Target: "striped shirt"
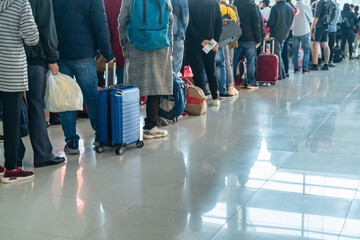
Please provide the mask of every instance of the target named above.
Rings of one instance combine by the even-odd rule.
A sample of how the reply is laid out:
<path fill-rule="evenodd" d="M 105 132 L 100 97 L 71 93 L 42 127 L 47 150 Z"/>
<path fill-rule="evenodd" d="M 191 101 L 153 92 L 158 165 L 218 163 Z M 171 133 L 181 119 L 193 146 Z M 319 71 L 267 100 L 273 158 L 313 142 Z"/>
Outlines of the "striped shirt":
<path fill-rule="evenodd" d="M 23 39 L 26 45 L 33 46 L 39 42 L 39 34 L 32 13 L 31 7 L 28 0 L 0 0 L 0 78 L 0 91 L 9 92 L 19 92 L 28 90 L 28 78 L 26 56 L 23 44 Z"/>

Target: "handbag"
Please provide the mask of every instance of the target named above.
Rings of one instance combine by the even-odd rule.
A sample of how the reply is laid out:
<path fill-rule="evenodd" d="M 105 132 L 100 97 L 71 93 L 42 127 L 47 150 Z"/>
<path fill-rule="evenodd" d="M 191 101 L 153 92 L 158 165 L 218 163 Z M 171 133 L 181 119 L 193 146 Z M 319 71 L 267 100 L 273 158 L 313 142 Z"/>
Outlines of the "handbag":
<path fill-rule="evenodd" d="M 204 92 L 201 88 L 194 86 L 191 82 L 191 81 L 184 77 L 182 79 L 186 84 L 186 103 L 185 110 L 188 114 L 193 115 L 199 116 L 205 113 L 207 110 L 206 96 L 205 96 Z"/>
<path fill-rule="evenodd" d="M 106 62 L 106 61 L 103 55 L 99 52 L 96 57 L 95 60 L 96 64 L 97 72 L 105 72 L 106 70 L 106 66 L 105 68 Z M 108 70 L 111 71 L 113 71 L 113 66 L 114 66 L 113 64 L 109 64 L 108 66 Z"/>

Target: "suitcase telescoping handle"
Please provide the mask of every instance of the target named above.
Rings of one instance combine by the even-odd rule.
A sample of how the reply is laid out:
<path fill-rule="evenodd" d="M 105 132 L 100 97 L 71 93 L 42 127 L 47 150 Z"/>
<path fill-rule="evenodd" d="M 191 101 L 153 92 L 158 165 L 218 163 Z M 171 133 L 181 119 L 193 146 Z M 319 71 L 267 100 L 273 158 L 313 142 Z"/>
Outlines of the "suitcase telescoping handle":
<path fill-rule="evenodd" d="M 108 82 L 109 70 L 109 66 L 107 61 L 105 64 L 105 88 L 108 88 Z M 113 82 L 117 81 L 116 80 L 116 61 L 114 61 L 113 64 Z"/>
<path fill-rule="evenodd" d="M 272 36 L 270 39 L 270 47 L 271 49 L 270 52 L 271 50 L 270 54 L 274 54 L 275 40 Z M 266 54 L 266 42 L 264 42 L 263 45 L 263 53 Z"/>

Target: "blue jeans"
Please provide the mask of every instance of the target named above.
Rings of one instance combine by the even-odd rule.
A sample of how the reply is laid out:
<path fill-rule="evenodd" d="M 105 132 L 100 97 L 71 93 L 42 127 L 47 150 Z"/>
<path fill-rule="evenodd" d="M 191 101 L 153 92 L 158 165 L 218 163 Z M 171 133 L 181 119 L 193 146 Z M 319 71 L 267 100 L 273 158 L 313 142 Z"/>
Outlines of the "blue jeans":
<path fill-rule="evenodd" d="M 73 78 L 75 76 L 76 80 L 80 87 L 82 91 L 89 118 L 93 129 L 95 132 L 95 141 L 99 140 L 98 139 L 99 123 L 99 95 L 97 87 L 97 83 L 98 81 L 97 77 L 96 66 L 94 58 L 83 58 L 85 59 L 62 61 L 58 61 L 60 72 L 69 76 Z M 74 111 L 68 111 L 59 113 L 64 134 L 66 143 L 68 143 L 73 140 L 78 140 L 81 138 L 76 133 L 76 115 Z"/>
<path fill-rule="evenodd" d="M 300 42 L 303 49 L 304 56 L 303 59 L 303 69 L 308 69 L 309 64 L 310 50 L 310 34 L 307 34 L 303 36 L 293 36 L 293 55 L 292 60 L 293 58 L 294 69 L 299 69 L 298 58 L 298 53 L 300 46 Z"/>
<path fill-rule="evenodd" d="M 216 74 L 218 82 L 218 88 L 220 93 L 225 94 L 226 92 L 226 71 L 225 58 L 224 49 L 223 47 L 219 47 L 218 50 L 218 52 L 216 52 L 215 60 L 216 68 Z"/>
<path fill-rule="evenodd" d="M 236 71 L 236 67 L 239 61 L 239 59 L 240 55 L 243 50 L 245 51 L 245 55 L 247 62 L 247 79 L 248 83 L 253 84 L 255 84 L 255 68 L 256 44 L 254 41 L 246 42 L 242 41 L 238 41 L 238 46 L 239 47 L 234 49 L 234 74 Z"/>
<path fill-rule="evenodd" d="M 173 46 L 173 51 L 172 55 L 173 57 L 172 66 L 173 72 L 177 74 L 180 72 L 182 65 L 183 61 L 184 47 L 184 40 L 174 40 L 173 43 L 172 48 Z"/>

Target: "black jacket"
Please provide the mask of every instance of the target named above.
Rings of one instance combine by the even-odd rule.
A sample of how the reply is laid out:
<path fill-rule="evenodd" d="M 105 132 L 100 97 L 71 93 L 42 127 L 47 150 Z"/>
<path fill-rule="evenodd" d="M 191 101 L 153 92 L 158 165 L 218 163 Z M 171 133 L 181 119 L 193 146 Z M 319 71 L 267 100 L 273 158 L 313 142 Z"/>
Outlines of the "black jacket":
<path fill-rule="evenodd" d="M 341 27 L 339 28 L 342 30 L 354 30 L 354 26 L 355 27 L 357 23 L 357 19 L 355 13 L 351 12 L 346 12 L 342 11 L 341 15 L 342 17 L 343 22 L 345 18 L 346 18 L 349 24 L 349 27 L 344 26 L 344 24 L 340 24 Z"/>
<path fill-rule="evenodd" d="M 237 7 L 240 20 L 241 23 L 240 26 L 243 32 L 239 40 L 240 41 L 244 41 L 248 42 L 250 41 L 254 41 L 259 44 L 260 40 L 261 32 L 260 19 L 263 15 L 259 16 L 258 12 L 257 7 L 251 0 L 235 0 L 233 4 Z"/>
<path fill-rule="evenodd" d="M 294 9 L 288 4 L 284 1 L 279 1 L 273 6 L 271 10 L 269 19 L 267 23 L 267 27 L 270 28 L 270 37 L 274 37 L 276 41 L 282 42 L 283 41 L 288 37 L 294 18 Z"/>
<path fill-rule="evenodd" d="M 49 64 L 56 63 L 59 57 L 59 53 L 57 49 L 58 45 L 58 41 L 55 24 L 54 16 L 53 12 L 52 1 L 46 0 L 29 0 L 35 20 L 36 24 L 37 24 L 40 36 L 40 40 L 37 45 L 33 47 L 25 46 L 27 56 L 28 64 L 31 65 L 36 65 L 47 66 L 48 62 Z"/>
<path fill-rule="evenodd" d="M 190 18 L 189 23 L 186 34 L 186 38 L 187 42 L 192 43 L 197 43 L 201 44 L 205 40 L 209 40 L 213 39 L 218 42 L 222 31 L 223 22 L 219 2 L 216 0 L 188 0 L 189 8 L 189 14 Z"/>
<path fill-rule="evenodd" d="M 260 26 L 261 34 L 261 38 L 265 38 L 266 34 L 266 32 L 264 24 L 264 20 L 259 6 L 255 5 L 257 6 L 258 15 L 260 16 Z"/>

